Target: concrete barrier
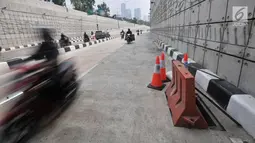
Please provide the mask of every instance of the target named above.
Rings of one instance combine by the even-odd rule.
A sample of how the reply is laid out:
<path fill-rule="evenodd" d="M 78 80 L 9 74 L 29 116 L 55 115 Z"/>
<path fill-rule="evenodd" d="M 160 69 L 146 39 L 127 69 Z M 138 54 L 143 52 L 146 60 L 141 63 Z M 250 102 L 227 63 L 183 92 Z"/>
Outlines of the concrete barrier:
<path fill-rule="evenodd" d="M 255 98 L 251 95 L 247 94 L 240 89 L 235 86 L 224 79 L 222 79 L 217 75 L 211 71 L 207 69 L 203 69 L 202 66 L 195 62 L 195 61 L 191 59 L 187 62 L 189 63 L 188 70 L 193 74 L 191 75 L 195 76 L 195 81 L 204 91 L 208 93 L 212 99 L 217 102 L 219 106 L 223 109 L 244 128 L 249 134 L 255 138 L 255 123 L 254 125 L 255 117 Z M 156 40 L 157 47 L 161 47 L 158 49 L 164 49 L 164 52 L 172 59 L 177 60 L 183 62 L 182 55 L 184 54 L 169 46 L 166 48 L 164 43 L 159 40 Z M 171 77 L 172 72 L 170 70 L 167 74 L 167 75 L 169 79 L 172 79 L 172 75 Z"/>
<path fill-rule="evenodd" d="M 34 47 L 42 44 L 40 43 L 42 42 L 35 42 L 35 43 L 23 45 L 12 47 L 7 48 L 3 48 L 1 51 L 1 53 L 3 53 L 19 49 L 26 48 Z M 79 42 L 83 42 L 83 37 L 71 37 L 70 40 L 71 44 L 73 44 Z M 56 41 L 59 45 L 59 40 L 55 40 L 55 43 Z"/>
<path fill-rule="evenodd" d="M 255 98 L 252 96 L 248 94 L 235 94 L 231 96 L 229 103 L 227 107 L 227 111 L 235 120 L 239 122 L 242 126 L 249 134 L 255 138 L 255 123 L 254 125 L 255 117 Z"/>
<path fill-rule="evenodd" d="M 86 44 L 82 44 L 67 46 L 63 48 L 60 48 L 59 51 L 60 54 L 64 54 L 64 53 L 72 51 L 83 48 L 93 45 L 108 41 L 115 38 L 116 37 L 108 37 L 110 38 L 100 39 L 95 41 L 84 43 Z"/>

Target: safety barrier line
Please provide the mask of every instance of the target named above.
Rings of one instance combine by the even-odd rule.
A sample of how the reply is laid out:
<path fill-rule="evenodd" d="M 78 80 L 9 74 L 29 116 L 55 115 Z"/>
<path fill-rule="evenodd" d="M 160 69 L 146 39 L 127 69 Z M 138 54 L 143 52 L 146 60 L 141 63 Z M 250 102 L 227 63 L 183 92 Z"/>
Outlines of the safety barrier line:
<path fill-rule="evenodd" d="M 18 49 L 27 48 L 40 45 L 42 43 L 40 42 L 35 42 L 35 43 L 23 45 L 10 47 L 8 48 L 2 48 L 1 50 L 2 54 L 4 52 L 6 52 Z M 70 39 L 70 40 L 72 44 L 78 42 L 82 42 L 83 40 L 83 38 L 81 37 L 73 37 L 71 38 Z M 59 40 L 54 40 L 58 43 L 59 43 Z"/>
<path fill-rule="evenodd" d="M 99 44 L 99 43 L 108 41 L 115 38 L 116 37 L 111 37 L 109 38 L 101 39 L 94 43 L 95 42 L 89 42 L 82 44 L 68 46 L 63 48 L 59 48 L 58 50 L 60 54 L 63 54 L 68 52 L 73 51 L 87 47 L 92 45 Z M 10 72 L 10 68 L 15 65 L 21 63 L 25 57 L 20 57 L 10 60 L 6 61 L 8 62 L 0 62 L 0 75 Z"/>

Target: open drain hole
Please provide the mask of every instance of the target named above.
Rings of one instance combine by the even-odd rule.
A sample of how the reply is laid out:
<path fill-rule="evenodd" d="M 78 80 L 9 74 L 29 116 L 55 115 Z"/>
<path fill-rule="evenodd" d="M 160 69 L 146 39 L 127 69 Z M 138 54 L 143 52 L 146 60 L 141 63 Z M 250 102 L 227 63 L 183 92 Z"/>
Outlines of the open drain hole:
<path fill-rule="evenodd" d="M 201 101 L 197 98 L 196 104 L 197 102 L 197 107 L 198 107 L 201 113 L 205 119 L 208 124 L 209 127 L 216 127 L 216 124 L 215 123 L 209 114 L 208 111 L 207 112 L 205 108 L 201 103 Z"/>
<path fill-rule="evenodd" d="M 205 119 L 208 125 L 208 128 L 214 130 L 226 131 L 225 130 L 223 126 L 222 126 L 215 116 L 203 101 L 199 96 L 197 96 L 196 101 L 197 106 L 199 110 Z M 172 118 L 172 113 L 170 108 L 169 109 L 170 115 Z M 165 91 L 166 100 L 168 101 L 168 98 Z M 191 118 L 190 121 L 195 121 L 195 120 Z"/>

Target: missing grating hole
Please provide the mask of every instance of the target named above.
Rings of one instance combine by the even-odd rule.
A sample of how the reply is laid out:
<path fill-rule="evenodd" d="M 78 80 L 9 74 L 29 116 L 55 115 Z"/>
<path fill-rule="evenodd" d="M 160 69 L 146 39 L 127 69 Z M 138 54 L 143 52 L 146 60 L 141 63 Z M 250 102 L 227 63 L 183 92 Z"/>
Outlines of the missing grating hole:
<path fill-rule="evenodd" d="M 210 116 L 207 112 L 206 110 L 201 103 L 201 102 L 197 97 L 196 104 L 197 102 L 197 106 L 205 119 L 207 122 L 209 127 L 216 127 L 216 125 Z"/>
<path fill-rule="evenodd" d="M 226 131 L 222 124 L 221 124 L 217 118 L 206 104 L 201 97 L 197 94 L 196 97 L 197 95 L 196 102 L 197 106 L 203 116 L 207 122 L 210 129 L 215 130 Z"/>

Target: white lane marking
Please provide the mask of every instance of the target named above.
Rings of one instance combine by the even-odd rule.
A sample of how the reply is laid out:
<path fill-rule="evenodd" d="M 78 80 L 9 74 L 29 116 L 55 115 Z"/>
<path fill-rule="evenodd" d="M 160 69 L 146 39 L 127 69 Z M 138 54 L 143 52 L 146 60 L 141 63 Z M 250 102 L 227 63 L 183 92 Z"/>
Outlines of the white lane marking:
<path fill-rule="evenodd" d="M 87 74 L 97 66 L 98 66 L 101 61 L 105 58 L 112 54 L 113 53 L 115 52 L 108 52 L 106 53 L 110 53 L 110 54 L 103 58 L 99 61 L 91 68 L 85 72 L 81 74 L 78 78 L 79 81 L 83 76 L 85 76 Z M 115 51 L 123 46 L 125 44 L 121 44 L 119 48 L 115 49 Z"/>
<path fill-rule="evenodd" d="M 98 63 L 96 64 L 88 70 L 80 75 L 78 78 L 79 81 L 83 76 L 85 76 L 87 74 L 97 66 L 98 66 Z"/>

